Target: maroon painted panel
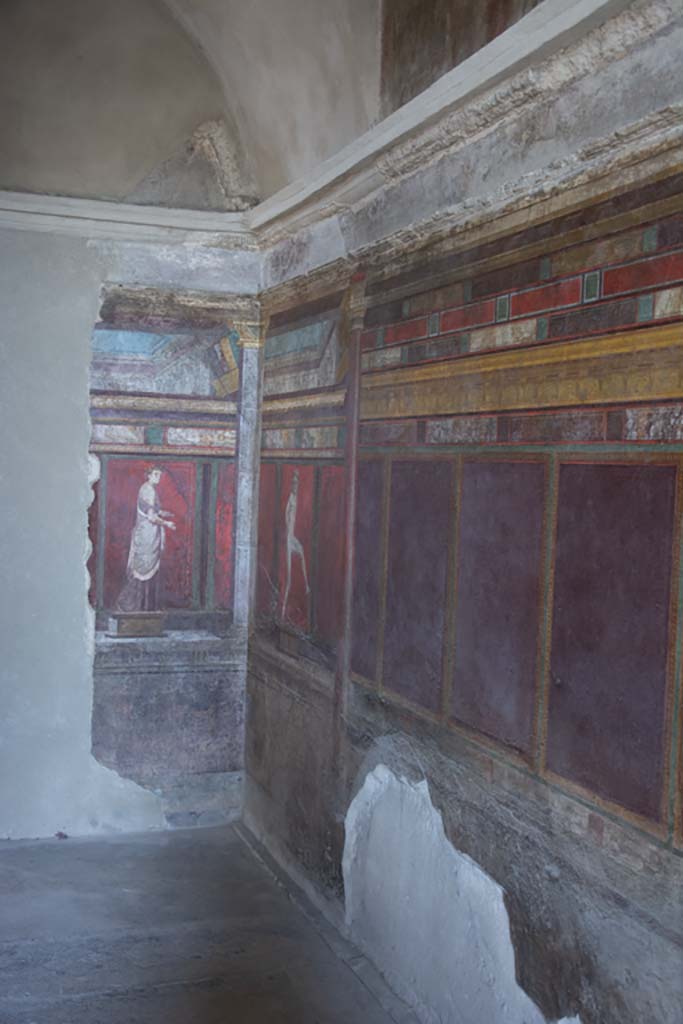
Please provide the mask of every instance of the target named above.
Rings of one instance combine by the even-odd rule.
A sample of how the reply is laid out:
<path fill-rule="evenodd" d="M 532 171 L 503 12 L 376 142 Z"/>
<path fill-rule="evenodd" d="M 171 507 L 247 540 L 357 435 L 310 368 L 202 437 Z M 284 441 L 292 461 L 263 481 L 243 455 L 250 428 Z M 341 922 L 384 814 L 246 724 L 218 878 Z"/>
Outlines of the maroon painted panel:
<path fill-rule="evenodd" d="M 667 640 L 676 469 L 663 466 L 565 465 L 561 467 L 554 598 L 547 759 L 549 769 L 632 811 L 655 820 L 659 819 L 663 775 Z"/>
<path fill-rule="evenodd" d="M 277 491 L 277 467 L 274 463 L 261 463 L 260 469 L 257 571 L 257 591 L 256 598 L 257 612 L 258 616 L 275 618 L 278 596 L 275 557 L 276 546 L 275 535 L 278 504 Z"/>
<path fill-rule="evenodd" d="M 318 561 L 316 570 L 315 601 L 316 631 L 319 637 L 333 648 L 337 645 L 342 630 L 343 614 L 345 539 L 345 471 L 344 466 L 323 466 L 320 470 L 320 495 L 318 537 Z"/>
<path fill-rule="evenodd" d="M 474 461 L 464 463 L 460 515 L 454 671 L 451 711 L 455 719 L 527 754 L 532 746 L 539 610 L 539 597 L 542 543 L 545 466 L 539 463 Z"/>
<path fill-rule="evenodd" d="M 357 496 L 355 522 L 354 575 L 352 621 L 352 670 L 370 680 L 375 681 L 381 593 L 381 569 L 382 547 L 381 541 L 383 498 L 383 463 L 378 460 L 369 461 L 361 460 L 358 466 Z"/>
<path fill-rule="evenodd" d="M 289 465 L 282 466 L 279 517 L 277 525 L 279 558 L 279 615 L 282 622 L 308 633 L 311 625 L 311 585 L 314 470 L 312 465 Z"/>
<path fill-rule="evenodd" d="M 222 610 L 232 609 L 233 600 L 233 581 L 234 575 L 233 548 L 235 490 L 235 462 L 222 462 L 218 469 L 215 529 L 214 595 L 216 607 Z"/>
<path fill-rule="evenodd" d="M 132 537 L 136 527 L 138 496 L 141 487 L 147 479 L 148 471 L 157 466 L 163 472 L 156 488 L 160 509 L 169 512 L 177 529 L 164 529 L 164 543 L 158 571 L 154 580 L 156 592 L 154 604 L 161 609 L 189 609 L 192 604 L 193 543 L 196 482 L 196 468 L 193 463 L 180 461 L 116 458 L 109 458 L 107 465 L 104 601 L 107 609 L 115 608 L 125 585 Z"/>
<path fill-rule="evenodd" d="M 383 681 L 384 687 L 431 711 L 439 711 L 442 691 L 442 666 L 451 499 L 453 484 L 453 464 L 439 460 L 427 461 L 395 461 L 392 469 Z"/>

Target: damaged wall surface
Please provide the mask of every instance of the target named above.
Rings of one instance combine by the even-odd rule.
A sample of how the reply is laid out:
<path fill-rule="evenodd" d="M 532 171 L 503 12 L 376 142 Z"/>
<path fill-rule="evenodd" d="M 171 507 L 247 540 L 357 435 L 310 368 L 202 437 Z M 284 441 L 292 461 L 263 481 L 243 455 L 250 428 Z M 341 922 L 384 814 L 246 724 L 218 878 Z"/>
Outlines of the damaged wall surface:
<path fill-rule="evenodd" d="M 9 340 L 7 379 L 56 380 L 37 413 L 11 393 L 9 498 L 25 515 L 12 523 L 8 566 L 26 588 L 26 602 L 11 601 L 10 771 L 21 789 L 4 793 L 10 834 L 160 824 L 169 807 L 97 765 L 89 755 L 90 724 L 78 701 L 90 701 L 92 645 L 83 571 L 87 484 L 87 337 L 96 319 L 100 281 L 256 295 L 265 314 L 242 337 L 245 389 L 235 424 L 234 616 L 244 630 L 254 586 L 256 635 L 250 643 L 245 815 L 248 825 L 338 920 L 345 909 L 350 931 L 428 1022 L 471 1018 L 603 1024 L 680 1023 L 683 863 L 681 759 L 681 581 L 683 238 L 681 10 L 673 0 L 584 0 L 575 6 L 547 0 L 442 84 L 457 96 L 437 109 L 424 98 L 424 120 L 409 130 L 401 112 L 378 130 L 371 156 L 361 145 L 307 183 L 261 208 L 238 222 L 184 222 L 182 243 L 103 239 L 96 245 L 18 234 L 8 298 L 19 355 Z M 134 714 L 123 743 L 106 712 L 95 721 L 98 756 L 128 778 L 145 784 L 178 753 L 196 775 L 239 772 L 239 758 L 218 764 L 197 723 L 215 695 L 210 641 L 201 681 L 167 687 L 169 732 L 150 746 L 155 714 Z M 253 150 L 271 189 L 372 119 L 369 80 L 362 73 L 330 134 L 281 115 L 272 150 Z M 96 411 L 98 455 L 166 458 L 173 429 L 127 407 L 109 420 Z M 147 694 L 119 648 L 102 655 L 104 688 L 139 708 Z M 226 40 L 216 8 L 177 1 L 174 10 L 196 38 Z M 445 948 L 472 938 L 467 984 L 455 985 Z M 74 298 L 48 312 L 29 308 L 34 288 Z M 438 956 L 427 959 L 415 932 L 431 933 L 436 921 L 444 939 Z M 483 75 L 503 46 L 528 55 L 493 74 Z M 50 650 L 20 645 L 43 620 L 50 624 Z M 50 510 L 64 510 L 66 526 L 43 523 L 43 490 L 49 483 Z M 261 9 L 240 11 L 245 38 L 261 27 Z M 123 426 L 143 451 L 111 449 Z M 78 566 L 42 575 L 62 549 Z M 237 117 L 261 119 L 266 88 Z M 168 648 L 149 657 L 160 679 L 169 667 Z M 252 469 L 261 442 L 258 516 Z M 358 16 L 367 40 L 375 7 Z M 172 811 L 185 823 L 192 792 Z M 179 709 L 192 687 L 207 698 Z M 174 748 L 173 728 L 193 742 Z M 189 446 L 184 459 L 214 458 Z M 313 79 L 328 63 L 327 39 Z M 294 75 L 281 95 L 304 88 Z M 67 417 L 64 439 L 53 427 Z"/>
<path fill-rule="evenodd" d="M 433 808 L 426 780 L 410 783 L 382 764 L 367 774 L 350 807 L 345 821 L 346 838 L 343 862 L 346 924 L 353 939 L 375 959 L 394 989 L 427 1019 L 473 1024 L 485 1021 L 504 1021 L 508 1024 L 545 1024 L 546 1018 L 517 983 L 515 960 L 503 890 L 469 857 L 456 851 L 447 839 L 440 814 Z M 579 1018 L 565 1019 L 558 1024 L 580 1024 Z M 395 851 L 388 860 L 386 850 Z"/>
<path fill-rule="evenodd" d="M 681 15 L 670 5 L 637 4 L 534 74 L 505 85 L 509 113 L 468 140 L 466 126 L 483 126 L 498 89 L 424 136 L 433 162 L 413 139 L 382 162 L 388 180 L 368 199 L 328 222 L 278 242 L 267 261 L 268 296 L 279 322 L 299 326 L 300 352 L 287 354 L 299 391 L 270 390 L 264 403 L 260 549 L 261 631 L 250 652 L 246 821 L 288 868 L 317 887 L 328 913 L 337 913 L 344 899 L 350 931 L 428 1021 L 580 1020 L 584 1024 L 677 1023 L 683 1011 L 680 967 L 683 944 L 680 708 L 681 374 L 681 159 L 663 138 L 678 131 L 683 84 L 672 64 Z M 492 915 L 511 945 L 475 957 L 459 986 L 444 951 L 459 938 L 451 931 L 431 958 L 418 929 L 439 928 L 443 901 L 472 885 L 468 937 L 483 942 Z M 304 328 L 342 289 L 341 378 L 318 388 L 305 363 Z M 324 481 L 344 467 L 344 492 L 355 492 L 354 515 L 335 525 L 353 556 L 352 587 L 342 563 L 330 561 Z M 362 302 L 346 266 L 315 274 L 320 247 L 337 256 L 354 251 L 364 277 Z M 334 607 L 332 642 L 320 632 L 318 608 Z M 665 154 L 665 166 L 635 179 L 633 169 Z M 605 145 L 617 117 L 623 133 Z M 464 915 L 452 904 L 448 927 Z"/>
<path fill-rule="evenodd" d="M 0 833 L 9 838 L 163 827 L 174 813 L 177 823 L 187 823 L 186 813 L 197 808 L 197 792 L 175 790 L 170 804 L 159 781 L 157 768 L 175 768 L 178 775 L 187 767 L 172 746 L 172 735 L 158 738 L 157 762 L 149 753 L 144 715 L 126 738 L 123 718 L 112 731 L 100 703 L 94 739 L 104 766 L 91 755 L 95 621 L 88 599 L 88 514 L 100 466 L 87 456 L 91 434 L 88 373 L 91 359 L 91 335 L 100 310 L 102 282 L 128 283 L 140 279 L 171 286 L 182 265 L 185 279 L 213 296 L 215 277 L 239 282 L 245 296 L 255 289 L 253 255 L 148 244 L 99 244 L 37 231 L 1 232 L 3 326 L 2 333 L 3 507 L 8 511 L 2 538 L 3 565 L 15 584 L 3 595 L 3 727 L 0 748 Z M 220 714 L 213 752 L 193 750 L 192 774 L 204 776 L 219 771 L 227 785 L 216 797 L 230 799 L 233 815 L 240 808 L 241 786 L 233 786 L 232 773 L 241 778 L 245 656 L 242 628 L 227 658 L 224 640 L 209 655 L 217 662 L 211 679 L 210 665 L 199 665 L 201 681 Z M 199 699 L 186 709 L 188 721 L 172 705 L 170 719 L 179 731 L 207 718 Z M 215 675 L 227 673 L 233 682 L 231 696 L 215 700 Z M 129 753 L 137 741 L 148 760 L 131 766 Z M 236 733 L 231 744 L 222 732 L 229 724 Z M 134 677 L 140 661 L 136 657 L 128 675 Z M 207 813 L 218 809 L 207 794 Z M 144 693 L 137 692 L 138 708 L 146 703 Z M 122 676 L 119 670 L 117 701 L 120 705 Z"/>

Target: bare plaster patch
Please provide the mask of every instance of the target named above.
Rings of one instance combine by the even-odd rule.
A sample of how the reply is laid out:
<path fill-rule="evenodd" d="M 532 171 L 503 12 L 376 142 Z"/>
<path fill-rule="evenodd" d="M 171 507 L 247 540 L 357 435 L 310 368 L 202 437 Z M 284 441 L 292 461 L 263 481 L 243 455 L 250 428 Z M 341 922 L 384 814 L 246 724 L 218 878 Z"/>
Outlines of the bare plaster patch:
<path fill-rule="evenodd" d="M 0 599 L 0 645 L 2 649 L 0 745 L 0 836 L 29 839 L 62 831 L 72 835 L 165 826 L 160 798 L 99 765 L 91 754 L 91 711 L 93 688 L 94 614 L 87 601 L 87 513 L 99 467 L 96 459 L 89 459 L 88 374 L 91 329 L 97 318 L 99 286 L 105 269 L 82 240 L 22 232 L 0 232 L 0 296 L 5 328 L 0 339 L 0 364 L 12 367 L 12 373 L 1 375 L 4 436 L 0 491 L 6 521 L 0 542 L 0 557 L 7 579 L 13 581 Z"/>
<path fill-rule="evenodd" d="M 433 1024 L 548 1024 L 543 1014 L 516 982 L 514 953 L 503 889 L 470 858 L 456 850 L 446 838 L 441 815 L 431 803 L 427 782 L 411 783 L 380 764 L 366 777 L 347 814 L 343 869 L 346 899 L 346 923 L 351 937 L 374 961 L 398 994 L 414 1007 L 422 1022 Z M 580 1024 L 579 1017 L 562 1019 L 558 1024 Z"/>

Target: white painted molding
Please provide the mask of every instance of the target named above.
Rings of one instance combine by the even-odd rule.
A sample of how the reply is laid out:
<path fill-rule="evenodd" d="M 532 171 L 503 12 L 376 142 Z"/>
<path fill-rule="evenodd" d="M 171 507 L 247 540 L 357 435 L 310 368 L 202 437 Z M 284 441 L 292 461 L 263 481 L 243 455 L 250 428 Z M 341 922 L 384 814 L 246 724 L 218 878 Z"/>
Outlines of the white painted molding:
<path fill-rule="evenodd" d="M 253 249 L 257 247 L 256 241 L 243 213 L 209 212 L 146 206 L 108 201 L 5 191 L 0 191 L 0 227 L 60 233 L 96 239 L 101 239 L 179 244 L 186 243 L 211 247 Z"/>

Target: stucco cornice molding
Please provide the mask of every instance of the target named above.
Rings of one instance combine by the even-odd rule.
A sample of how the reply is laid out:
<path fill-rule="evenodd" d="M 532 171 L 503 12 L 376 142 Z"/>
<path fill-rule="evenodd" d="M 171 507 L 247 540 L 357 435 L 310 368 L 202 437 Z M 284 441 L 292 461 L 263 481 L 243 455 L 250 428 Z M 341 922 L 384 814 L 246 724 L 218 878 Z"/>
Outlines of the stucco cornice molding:
<path fill-rule="evenodd" d="M 293 277 L 269 288 L 264 288 L 260 297 L 270 316 L 322 298 L 332 293 L 346 289 L 356 266 L 349 260 L 345 258 L 331 261 L 313 269 L 303 278 Z"/>
<path fill-rule="evenodd" d="M 580 0 L 568 5 L 565 0 L 548 0 L 404 106 L 321 165 L 313 176 L 291 185 L 252 209 L 246 216 L 262 243 L 272 244 L 298 229 L 371 200 L 385 184 L 410 174 L 494 127 L 530 102 L 545 102 L 579 77 L 592 73 L 667 26 L 679 11 L 675 0 Z M 562 50 L 562 62 L 551 59 Z"/>
<path fill-rule="evenodd" d="M 663 110 L 580 150 L 568 158 L 519 179 L 499 192 L 469 199 L 451 208 L 439 209 L 433 216 L 384 236 L 381 240 L 354 251 L 353 258 L 367 266 L 374 279 L 373 271 L 381 266 L 381 276 L 394 276 L 398 262 L 404 270 L 413 263 L 423 261 L 426 247 L 435 256 L 440 251 L 455 251 L 461 244 L 474 245 L 520 227 L 598 202 L 624 190 L 683 170 L 683 103 Z M 386 292 L 385 299 L 396 296 Z"/>
<path fill-rule="evenodd" d="M 70 234 L 90 238 L 205 248 L 260 251 L 263 260 L 262 287 L 270 310 L 297 297 L 303 279 L 312 276 L 329 279 L 332 286 L 359 261 L 372 263 L 446 240 L 451 235 L 479 226 L 523 207 L 536 207 L 556 192 L 594 183 L 594 192 L 610 188 L 604 179 L 626 168 L 635 180 L 650 160 L 668 161 L 667 152 L 683 141 L 683 107 L 670 106 L 614 133 L 586 141 L 567 156 L 543 165 L 497 189 L 473 191 L 449 206 L 435 198 L 435 213 L 413 218 L 410 226 L 392 225 L 391 216 L 371 239 L 354 241 L 345 227 L 366 209 L 392 203 L 391 189 L 448 157 L 456 171 L 478 139 L 510 126 L 510 131 L 525 131 L 523 118 L 553 104 L 573 83 L 599 72 L 675 24 L 681 15 L 680 0 L 545 0 L 529 14 L 414 99 L 322 165 L 313 173 L 245 213 L 208 213 L 0 191 L 0 226 Z M 320 238 L 309 258 L 306 231 L 316 229 Z"/>
<path fill-rule="evenodd" d="M 258 248 L 257 241 L 243 214 L 171 209 L 96 200 L 5 191 L 0 191 L 0 227 L 63 234 L 94 239 L 165 244 L 188 244 L 209 248 L 253 250 Z"/>
<path fill-rule="evenodd" d="M 553 48 L 552 54 L 544 54 L 541 47 L 529 60 L 530 66 L 506 76 L 504 80 L 491 82 L 478 93 L 472 93 L 469 102 L 459 103 L 432 123 L 425 122 L 404 141 L 393 146 L 378 158 L 377 165 L 386 180 L 393 181 L 411 174 L 447 153 L 451 154 L 487 132 L 498 129 L 522 109 L 534 104 L 545 104 L 582 77 L 596 74 L 601 68 L 625 55 L 634 46 L 667 27 L 675 16 L 682 12 L 673 0 L 640 0 L 570 45 Z M 562 49 L 562 60 L 552 59 Z M 519 28 L 519 24 L 508 31 L 512 34 Z M 543 57 L 538 63 L 533 57 Z"/>

